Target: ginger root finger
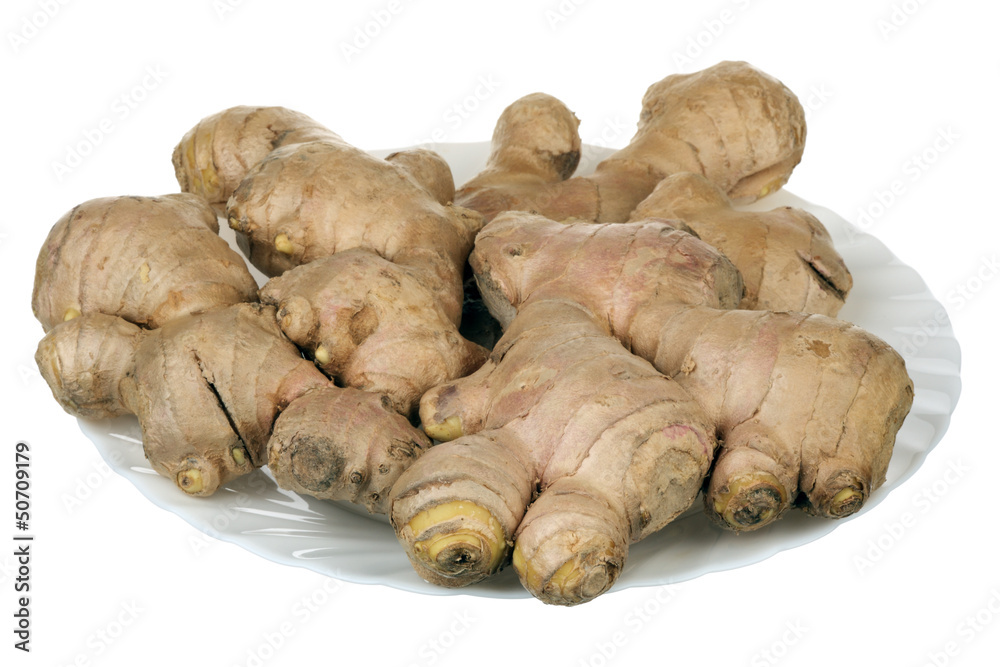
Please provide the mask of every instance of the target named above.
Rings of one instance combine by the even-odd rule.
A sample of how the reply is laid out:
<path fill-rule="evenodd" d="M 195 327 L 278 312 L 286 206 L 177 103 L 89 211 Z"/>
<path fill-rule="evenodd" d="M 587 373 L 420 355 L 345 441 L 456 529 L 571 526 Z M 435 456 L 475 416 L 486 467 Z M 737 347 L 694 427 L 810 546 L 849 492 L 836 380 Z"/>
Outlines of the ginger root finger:
<path fill-rule="evenodd" d="M 507 560 L 514 533 L 531 498 L 535 482 L 533 470 L 526 466 L 518 453 L 525 448 L 510 432 L 499 430 L 473 434 L 432 448 L 403 473 L 391 491 L 391 522 L 416 572 L 431 583 L 449 587 L 459 587 L 475 583 L 495 573 Z"/>
<path fill-rule="evenodd" d="M 505 326 L 525 299 L 556 298 L 571 299 L 606 317 L 613 331 L 625 332 L 638 311 L 658 299 L 723 308 L 734 308 L 744 295 L 741 275 L 718 251 L 695 237 L 676 228 L 676 222 L 656 219 L 619 224 L 596 224 L 580 222 L 558 223 L 542 216 L 519 212 L 509 212 L 495 218 L 477 237 L 475 249 L 470 258 L 484 300 L 494 317 Z"/>
<path fill-rule="evenodd" d="M 276 420 L 267 447 L 267 462 L 280 487 L 322 499 L 344 500 L 363 505 L 372 513 L 383 514 L 387 512 L 390 489 L 402 472 L 432 444 L 425 435 L 394 410 L 390 402 L 382 396 L 365 391 L 330 386 L 312 390 L 292 402 Z"/>
<path fill-rule="evenodd" d="M 370 250 L 355 248 L 299 266 L 271 279 L 259 292 L 262 303 L 275 305 L 278 324 L 292 341 L 312 355 L 319 367 L 342 385 L 386 395 L 400 414 L 413 415 L 420 397 L 430 387 L 470 373 L 481 365 L 488 353 L 485 349 L 463 338 L 418 270 L 389 262 Z"/>
<path fill-rule="evenodd" d="M 462 206 L 482 212 L 488 221 L 501 212 L 510 210 L 545 211 L 556 204 L 567 210 L 569 215 L 586 219 L 595 219 L 597 215 L 595 188 L 591 183 L 580 179 L 566 180 L 573 174 L 581 158 L 581 142 L 578 131 L 579 120 L 560 100 L 542 93 L 535 93 L 520 98 L 504 109 L 494 129 L 490 151 L 485 168 L 461 187 L 456 196 Z"/>
<path fill-rule="evenodd" d="M 637 131 L 629 145 L 600 162 L 592 175 L 568 179 L 558 170 L 539 171 L 537 156 L 553 158 L 550 128 L 560 128 L 559 146 L 573 145 L 576 127 L 565 119 L 576 118 L 561 104 L 545 96 L 529 96 L 514 103 L 502 116 L 494 136 L 493 149 L 486 170 L 462 186 L 456 194 L 457 204 L 481 211 L 489 220 L 505 210 L 534 211 L 556 220 L 574 218 L 602 222 L 625 222 L 631 212 L 666 177 L 677 172 L 694 172 L 702 174 L 738 202 L 753 201 L 781 187 L 801 159 L 805 138 L 804 110 L 795 95 L 777 80 L 742 62 L 722 62 L 697 73 L 669 76 L 649 88 L 644 96 Z M 507 143 L 517 147 L 508 158 Z M 533 156 L 534 160 L 520 159 L 522 155 Z"/>
<path fill-rule="evenodd" d="M 50 329 L 39 343 L 35 356 L 36 363 L 57 401 L 67 413 L 84 418 L 105 419 L 132 413 L 120 390 L 121 380 L 132 370 L 133 358 L 144 331 L 121 318 L 99 312 L 73 318 Z"/>
<path fill-rule="evenodd" d="M 337 135 L 304 114 L 280 107 L 237 106 L 204 118 L 188 131 L 174 149 L 172 159 L 177 180 L 183 192 L 189 192 L 201 197 L 218 210 L 224 210 L 227 201 L 250 168 L 262 160 L 272 151 L 281 146 L 317 140 L 341 140 Z"/>
<path fill-rule="evenodd" d="M 228 205 L 228 219 L 246 256 L 265 274 L 273 276 L 304 263 L 355 247 L 367 247 L 392 262 L 425 268 L 451 295 L 455 312 L 460 312 L 462 275 L 460 269 L 482 223 L 480 215 L 439 203 L 402 168 L 341 142 L 320 141 L 281 147 L 251 169 L 234 193 Z"/>
<path fill-rule="evenodd" d="M 200 198 L 186 194 L 173 194 L 160 197 L 115 197 L 90 200 L 72 209 L 53 226 L 38 255 L 32 299 L 32 309 L 46 331 L 77 314 L 100 313 L 119 316 L 143 327 L 154 328 L 178 316 L 241 302 L 255 301 L 257 286 L 243 259 L 219 236 L 216 215 Z"/>
<path fill-rule="evenodd" d="M 605 498 L 603 488 L 594 489 L 574 477 L 557 479 L 532 503 L 520 525 L 512 558 L 513 565 L 523 586 L 535 597 L 547 603 L 568 606 L 586 602 L 605 592 L 614 584 L 625 564 L 631 539 L 626 529 L 628 521 L 623 508 Z"/>
<path fill-rule="evenodd" d="M 631 219 L 666 218 L 682 222 L 701 239 L 715 247 L 739 269 L 745 281 L 746 294 L 739 308 L 761 310 L 807 312 L 835 316 L 843 305 L 852 286 L 852 279 L 828 232 L 819 220 L 805 210 L 783 207 L 764 212 L 736 211 L 723 190 L 698 174 L 686 172 L 667 177 L 631 214 Z"/>
<path fill-rule="evenodd" d="M 424 148 L 417 148 L 395 152 L 386 156 L 385 160 L 405 171 L 415 181 L 420 185 L 442 205 L 448 205 L 453 202 L 455 195 L 455 186 L 450 166 L 438 153 Z"/>
<path fill-rule="evenodd" d="M 706 494 L 706 508 L 712 517 L 738 531 L 758 528 L 776 519 L 790 502 L 801 504 L 808 512 L 836 519 L 856 512 L 884 480 L 896 435 L 913 401 L 913 386 L 900 355 L 880 339 L 849 323 L 817 315 L 736 310 L 727 312 L 697 307 L 678 306 L 646 309 L 633 323 L 633 349 L 683 386 L 719 425 L 723 445 Z M 768 494 L 780 498 L 774 513 L 760 512 L 752 506 L 761 498 L 748 494 L 745 511 L 732 505 L 732 487 L 743 485 L 747 476 L 772 477 L 779 481 Z M 726 518 L 740 512 L 755 521 Z"/>
<path fill-rule="evenodd" d="M 331 384 L 281 333 L 274 320 L 273 309 L 252 304 L 243 304 L 174 320 L 145 336 L 135 355 L 135 372 L 125 383 L 130 387 L 129 406 L 139 419 L 146 456 L 155 470 L 178 481 L 182 489 L 195 495 L 211 495 L 222 483 L 267 463 L 266 446 L 276 417 L 288 404 L 308 390 Z M 195 470 L 202 480 L 196 491 L 182 484 Z"/>

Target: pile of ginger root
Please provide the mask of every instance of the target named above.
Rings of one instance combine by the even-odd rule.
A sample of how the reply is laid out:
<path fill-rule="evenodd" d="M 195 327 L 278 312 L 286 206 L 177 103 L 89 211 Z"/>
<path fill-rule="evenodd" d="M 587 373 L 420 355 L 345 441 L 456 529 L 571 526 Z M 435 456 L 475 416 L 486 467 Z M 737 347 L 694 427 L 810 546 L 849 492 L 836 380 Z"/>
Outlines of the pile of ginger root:
<path fill-rule="evenodd" d="M 82 419 L 136 415 L 147 461 L 187 495 L 210 496 L 232 480 L 266 465 L 281 488 L 322 499 L 353 502 L 387 518 L 419 577 L 444 587 L 470 586 L 512 566 L 526 590 L 547 604 L 576 605 L 611 589 L 626 564 L 629 546 L 664 527 L 703 497 L 705 513 L 721 530 L 758 531 L 794 508 L 831 520 L 857 513 L 885 477 L 895 438 L 912 404 L 913 386 L 900 355 L 882 340 L 836 316 L 851 291 L 852 277 L 819 219 L 791 207 L 751 213 L 738 207 L 782 188 L 802 156 L 805 138 L 804 109 L 783 83 L 743 62 L 723 62 L 697 73 L 669 75 L 646 90 L 634 139 L 583 176 L 573 176 L 582 154 L 577 117 L 559 100 L 538 92 L 515 101 L 500 115 L 484 170 L 456 188 L 449 165 L 437 154 L 421 147 L 376 159 L 302 113 L 278 107 L 234 107 L 203 119 L 185 134 L 172 153 L 180 194 L 100 198 L 79 204 L 54 225 L 39 254 L 31 306 L 45 332 L 35 358 L 59 405 Z M 462 327 L 470 301 L 488 308 L 496 332 Z M 241 255 L 218 236 L 220 215 L 234 231 Z M 270 278 L 258 287 L 245 261 Z"/>

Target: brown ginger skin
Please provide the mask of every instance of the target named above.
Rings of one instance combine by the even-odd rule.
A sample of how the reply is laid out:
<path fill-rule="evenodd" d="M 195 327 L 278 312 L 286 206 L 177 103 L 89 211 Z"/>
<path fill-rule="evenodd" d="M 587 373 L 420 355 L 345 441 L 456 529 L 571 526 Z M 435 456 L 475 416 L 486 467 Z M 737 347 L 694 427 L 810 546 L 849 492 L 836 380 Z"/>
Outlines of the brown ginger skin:
<path fill-rule="evenodd" d="M 273 152 L 249 172 L 230 200 L 228 210 L 229 224 L 236 232 L 241 247 L 251 262 L 268 276 L 279 275 L 290 268 L 355 247 L 366 247 L 394 262 L 427 269 L 429 278 L 441 284 L 441 290 L 461 289 L 461 267 L 482 224 L 481 215 L 460 208 L 442 205 L 403 168 L 341 142 L 324 141 L 287 146 Z"/>
<path fill-rule="evenodd" d="M 144 331 L 115 317 L 100 314 L 84 315 L 56 326 L 41 341 L 35 358 L 59 403 L 73 415 L 92 417 L 134 414 L 139 418 L 145 454 L 153 468 L 191 495 L 210 495 L 226 482 L 267 462 L 266 447 L 275 417 L 291 402 L 310 389 L 329 386 L 330 382 L 279 332 L 272 309 L 255 304 L 239 304 L 199 314 L 179 317 L 154 330 Z"/>
<path fill-rule="evenodd" d="M 330 386 L 308 392 L 290 404 L 277 419 L 267 449 L 267 463 L 280 487 L 322 499 L 346 501 L 365 506 L 372 514 L 384 514 L 388 511 L 389 491 L 402 472 L 431 445 L 426 436 L 398 412 L 386 396 L 350 388 Z"/>
<path fill-rule="evenodd" d="M 341 141 L 337 135 L 304 114 L 281 107 L 236 106 L 204 118 L 188 131 L 174 149 L 172 159 L 177 179 L 182 191 L 200 196 L 217 209 L 224 210 L 226 203 L 249 169 L 278 147 L 292 144 L 318 140 Z"/>
<path fill-rule="evenodd" d="M 265 272 L 276 276 L 261 291 L 261 299 L 278 307 L 279 322 L 288 336 L 311 354 L 321 368 L 346 385 L 387 395 L 403 415 L 411 415 L 421 394 L 435 384 L 470 373 L 485 360 L 486 350 L 464 339 L 458 332 L 464 298 L 462 270 L 483 217 L 474 212 L 441 203 L 431 192 L 451 183 L 450 170 L 440 169 L 434 157 L 419 152 L 385 161 L 343 143 L 314 142 L 281 148 L 251 170 L 229 202 L 229 217 L 252 261 Z"/>
<path fill-rule="evenodd" d="M 155 328 L 176 317 L 234 303 L 255 301 L 257 286 L 242 257 L 218 236 L 218 222 L 214 211 L 199 198 L 185 193 L 156 197 L 123 196 L 90 200 L 73 208 L 53 226 L 37 258 L 32 303 L 33 311 L 45 331 L 80 314 L 99 313 L 115 315 L 147 328 Z"/>
<path fill-rule="evenodd" d="M 134 413 L 139 418 L 145 455 L 156 471 L 172 480 L 189 495 L 209 496 L 231 480 L 267 463 L 280 486 L 320 498 L 353 501 L 377 513 L 385 513 L 389 488 L 412 460 L 431 444 L 423 433 L 396 412 L 386 396 L 335 386 L 284 337 L 277 325 L 274 309 L 256 304 L 240 304 L 175 319 L 156 330 L 144 330 L 120 318 L 98 313 L 81 316 L 56 326 L 40 342 L 35 358 L 56 399 L 70 415 L 99 419 Z"/>
<path fill-rule="evenodd" d="M 518 100 L 503 112 L 494 133 L 492 151 L 485 170 L 462 186 L 456 194 L 456 203 L 482 212 L 488 221 L 504 210 L 534 211 L 556 220 L 574 218 L 602 222 L 625 222 L 631 212 L 668 175 L 681 172 L 701 173 L 738 203 L 753 201 L 781 187 L 801 159 L 805 138 L 805 113 L 795 95 L 775 79 L 743 62 L 722 62 L 697 73 L 671 75 L 649 87 L 644 97 L 637 131 L 629 145 L 600 162 L 592 175 L 568 179 L 580 156 L 576 117 L 552 96 L 534 94 Z"/>
<path fill-rule="evenodd" d="M 678 221 L 725 255 L 741 271 L 747 292 L 739 307 L 743 309 L 816 313 L 833 317 L 840 311 L 852 286 L 852 279 L 827 230 L 815 216 L 800 209 L 783 207 L 761 212 L 735 210 L 723 190 L 699 174 L 684 172 L 666 177 L 656 188 L 631 214 L 631 219 L 640 220 L 659 217 Z"/>
<path fill-rule="evenodd" d="M 621 258 L 635 254 L 634 244 L 625 246 L 608 234 L 606 226 L 564 225 L 536 216 L 511 212 L 499 217 L 482 231 L 471 259 L 487 304 L 506 303 L 506 313 L 520 309 L 523 303 L 549 295 L 575 298 L 606 318 L 613 333 L 633 351 L 684 387 L 706 411 L 722 441 L 707 491 L 706 506 L 712 516 L 734 530 L 751 530 L 772 522 L 795 502 L 813 513 L 839 518 L 857 511 L 883 481 L 896 434 L 912 403 L 913 388 L 902 359 L 890 346 L 856 326 L 820 315 L 731 310 L 689 300 L 681 303 L 674 288 L 652 289 L 648 277 L 627 268 Z M 581 281 L 579 265 L 593 267 L 590 281 Z M 495 313 L 503 321 L 505 313 L 502 308 Z M 664 243 L 662 253 L 674 252 Z M 690 281 L 682 272 L 675 278 Z"/>
<path fill-rule="evenodd" d="M 406 172 L 411 178 L 425 189 L 439 203 L 445 206 L 450 204 L 454 201 L 455 193 L 455 186 L 450 166 L 439 154 L 431 150 L 423 148 L 416 148 L 395 152 L 386 156 L 385 160 Z"/>
<path fill-rule="evenodd" d="M 354 248 L 300 266 L 270 280 L 260 291 L 261 302 L 276 306 L 278 322 L 285 334 L 301 348 L 309 353 L 321 369 L 340 384 L 384 395 L 400 414 L 414 417 L 420 396 L 430 387 L 470 373 L 485 361 L 488 351 L 460 336 L 452 313 L 446 312 L 440 300 L 425 284 L 425 277 L 418 269 L 393 263 L 366 249 Z"/>
<path fill-rule="evenodd" d="M 278 325 L 324 372 L 344 386 L 364 391 L 351 393 L 355 407 L 343 396 L 310 402 L 316 415 L 326 414 L 326 427 L 318 417 L 306 419 L 310 428 L 291 426 L 274 440 L 279 484 L 327 499 L 358 498 L 374 511 L 382 511 L 387 489 L 369 484 L 388 484 L 424 445 L 408 447 L 412 455 L 396 457 L 385 474 L 363 475 L 365 492 L 361 493 L 357 475 L 338 476 L 336 461 L 351 461 L 365 451 L 405 451 L 394 444 L 400 432 L 410 431 L 407 442 L 419 443 L 405 417 L 415 418 L 418 397 L 432 386 L 469 373 L 484 362 L 487 351 L 458 334 L 463 302 L 463 270 L 475 235 L 484 223 L 480 214 L 450 205 L 455 193 L 449 165 L 437 154 L 425 149 L 402 150 L 381 160 L 346 143 L 333 133 L 310 140 L 302 133 L 278 145 L 263 135 L 250 145 L 262 147 L 244 171 L 228 202 L 227 215 L 241 249 L 253 264 L 273 278 L 259 291 L 262 302 L 275 306 Z M 376 421 L 366 433 L 361 423 L 349 428 L 342 419 L 328 423 L 339 414 L 364 414 Z M 291 461 L 328 461 L 315 470 Z M 386 402 L 395 412 L 379 408 Z"/>

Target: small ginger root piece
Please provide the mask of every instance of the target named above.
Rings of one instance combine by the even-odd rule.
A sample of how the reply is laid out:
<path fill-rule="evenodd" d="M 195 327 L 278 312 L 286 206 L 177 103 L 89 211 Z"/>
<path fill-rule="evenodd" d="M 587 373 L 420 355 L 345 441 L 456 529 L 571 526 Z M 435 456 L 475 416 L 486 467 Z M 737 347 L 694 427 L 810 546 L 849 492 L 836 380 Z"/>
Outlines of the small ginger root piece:
<path fill-rule="evenodd" d="M 322 370 L 341 385 L 385 395 L 399 414 L 414 417 L 419 398 L 429 387 L 469 374 L 484 362 L 488 352 L 460 335 L 451 314 L 445 311 L 439 298 L 426 286 L 423 274 L 412 267 L 395 264 L 366 249 L 354 248 L 300 266 L 270 280 L 260 291 L 261 302 L 276 306 L 278 322 L 285 334 L 302 349 L 308 351 Z"/>
<path fill-rule="evenodd" d="M 338 136 L 304 114 L 281 107 L 237 106 L 204 118 L 185 134 L 174 150 L 172 159 L 177 180 L 182 191 L 200 196 L 222 212 L 229 198 L 249 169 L 262 160 L 272 151 L 281 146 L 310 141 L 327 139 L 340 141 Z"/>
<path fill-rule="evenodd" d="M 71 318 L 51 329 L 38 345 L 35 357 L 40 373 L 52 390 L 54 397 L 67 413 L 89 419 L 107 419 L 133 413 L 122 393 L 124 379 L 132 372 L 135 352 L 143 338 L 144 330 L 122 318 L 97 312 Z"/>
<path fill-rule="evenodd" d="M 432 444 L 424 434 L 396 411 L 391 401 L 385 396 L 355 389 L 330 386 L 310 391 L 291 403 L 276 420 L 267 448 L 267 463 L 280 487 L 322 499 L 346 501 L 365 506 L 372 514 L 384 514 L 388 511 L 389 491 L 401 473 Z"/>
<path fill-rule="evenodd" d="M 199 198 L 188 194 L 173 194 L 160 197 L 125 196 L 90 200 L 72 209 L 53 226 L 38 255 L 31 308 L 46 332 L 65 320 L 85 314 L 100 313 L 119 316 L 142 327 L 155 328 L 178 316 L 220 306 L 256 300 L 257 286 L 242 257 L 218 236 L 218 222 L 214 211 Z"/>
<path fill-rule="evenodd" d="M 550 299 L 523 306 L 485 365 L 470 376 L 436 387 L 421 400 L 421 419 L 428 434 L 453 441 L 432 448 L 404 472 L 392 490 L 390 519 L 417 572 L 428 581 L 447 586 L 465 586 L 495 573 L 511 554 L 522 583 L 533 595 L 548 603 L 570 605 L 588 601 L 610 588 L 622 570 L 631 544 L 663 526 L 690 506 L 697 495 L 715 448 L 714 432 L 699 406 L 676 384 L 657 372 L 649 363 L 629 353 L 588 310 L 571 301 Z"/>
<path fill-rule="evenodd" d="M 214 493 L 222 484 L 267 462 L 266 447 L 274 420 L 281 410 L 306 391 L 332 384 L 279 332 L 272 309 L 255 304 L 239 304 L 198 314 L 179 317 L 154 330 L 143 330 L 118 318 L 98 313 L 80 316 L 54 327 L 40 342 L 35 360 L 58 402 L 72 415 L 98 418 L 131 413 L 139 417 L 145 455 L 156 471 L 172 480 L 189 495 L 204 496 Z"/>
<path fill-rule="evenodd" d="M 699 174 L 687 172 L 668 176 L 656 188 L 631 214 L 631 219 L 665 218 L 681 222 L 702 239 L 722 252 L 742 273 L 747 293 L 739 308 L 757 310 L 806 312 L 834 316 L 839 312 L 852 286 L 852 279 L 827 230 L 815 216 L 800 209 L 783 207 L 763 212 L 737 211 L 723 190 Z"/>
<path fill-rule="evenodd" d="M 722 443 L 708 486 L 706 502 L 710 515 L 733 530 L 752 530 L 772 522 L 795 503 L 810 512 L 836 518 L 856 512 L 883 481 L 897 432 L 912 403 L 913 387 L 901 357 L 887 344 L 859 328 L 825 316 L 730 309 L 740 300 L 730 282 L 726 301 L 700 303 L 675 285 L 688 281 L 697 290 L 703 285 L 724 285 L 723 272 L 694 272 L 683 261 L 657 262 L 656 256 L 696 257 L 694 248 L 715 249 L 678 230 L 669 233 L 688 240 L 641 246 L 614 228 L 670 224 L 660 221 L 637 221 L 623 225 L 562 224 L 529 214 L 511 213 L 500 216 L 482 230 L 470 259 L 488 307 L 503 324 L 528 303 L 545 298 L 573 298 L 606 320 L 612 332 L 635 353 L 675 380 L 702 405 Z M 629 264 L 632 257 L 643 257 L 645 272 Z"/>
<path fill-rule="evenodd" d="M 601 222 L 625 222 L 634 208 L 668 175 L 685 171 L 702 174 L 735 201 L 746 204 L 782 187 L 801 158 L 806 134 L 804 111 L 795 95 L 780 82 L 743 62 L 722 62 L 697 73 L 671 75 L 646 90 L 636 133 L 629 145 L 603 160 L 591 175 L 569 179 L 579 159 L 580 143 L 575 116 L 557 99 L 538 93 L 519 99 L 503 112 L 494 132 L 492 150 L 485 169 L 456 192 L 456 204 L 482 212 L 490 220 L 504 210 L 534 211 L 556 220 L 575 218 Z"/>

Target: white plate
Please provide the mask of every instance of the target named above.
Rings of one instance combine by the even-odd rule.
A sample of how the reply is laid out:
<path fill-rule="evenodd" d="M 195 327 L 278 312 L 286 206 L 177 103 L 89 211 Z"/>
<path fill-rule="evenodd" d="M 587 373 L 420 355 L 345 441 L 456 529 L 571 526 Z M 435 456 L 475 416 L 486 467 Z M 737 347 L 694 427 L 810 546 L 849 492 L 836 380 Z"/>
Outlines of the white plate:
<path fill-rule="evenodd" d="M 369 516 L 362 511 L 278 489 L 265 469 L 231 483 L 208 499 L 187 497 L 169 480 L 153 473 L 143 456 L 138 425 L 134 417 L 108 421 L 80 420 L 81 428 L 113 469 L 128 479 L 156 505 L 175 513 L 208 535 L 234 543 L 268 559 L 357 583 L 375 583 L 415 592 L 513 598 L 528 597 L 510 567 L 488 582 L 461 589 L 448 589 L 430 585 L 416 576 L 386 520 Z M 766 209 L 789 205 L 809 210 L 827 226 L 854 277 L 854 288 L 841 315 L 886 340 L 904 355 L 916 388 L 913 408 L 899 432 L 885 485 L 873 493 L 861 516 L 916 471 L 945 432 L 960 392 L 960 350 L 943 307 L 932 295 L 918 274 L 900 261 L 877 239 L 861 232 L 833 212 L 808 203 L 781 190 L 747 208 Z M 692 509 L 658 533 L 632 547 L 627 564 L 613 590 L 678 582 L 712 572 L 745 566 L 826 535 L 840 523 L 793 511 L 768 528 L 738 536 L 712 526 L 703 514 L 700 498 Z M 440 144 L 431 147 L 448 159 L 459 184 L 478 171 L 488 155 L 488 143 Z M 588 173 L 609 150 L 587 146 L 578 173 Z M 373 151 L 382 157 L 392 151 Z M 222 234 L 232 243 L 232 233 Z"/>

